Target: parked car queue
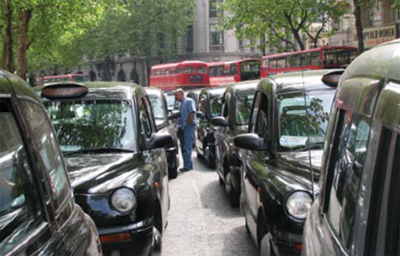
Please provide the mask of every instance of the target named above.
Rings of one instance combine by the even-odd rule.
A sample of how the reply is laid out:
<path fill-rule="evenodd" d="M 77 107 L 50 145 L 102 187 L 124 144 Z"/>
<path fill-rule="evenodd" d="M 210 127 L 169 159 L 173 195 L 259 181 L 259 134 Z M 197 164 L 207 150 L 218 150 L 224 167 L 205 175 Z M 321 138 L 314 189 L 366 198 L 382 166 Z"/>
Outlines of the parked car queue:
<path fill-rule="evenodd" d="M 399 253 L 399 202 L 398 180 L 399 120 L 397 108 L 400 102 L 399 90 L 400 39 L 377 47 L 361 55 L 345 70 L 306 71 L 270 77 L 258 82 L 248 115 L 248 131 L 234 137 L 233 142 L 238 159 L 241 186 L 240 203 L 248 231 L 263 255 L 366 255 L 390 255 Z M 142 87 L 130 84 L 85 84 L 67 83 L 50 85 L 38 91 L 50 115 L 49 120 L 41 102 L 23 81 L 8 73 L 0 71 L 0 121 L 9 131 L 0 150 L 2 220 L 5 220 L 1 235 L 0 253 L 6 255 L 30 255 L 34 252 L 57 253 L 72 255 L 101 255 L 101 246 L 107 256 L 117 252 L 123 255 L 150 255 L 161 248 L 161 236 L 165 228 L 169 205 L 167 149 L 173 145 L 172 136 L 158 132 L 154 103 Z M 225 129 L 231 129 L 228 107 L 239 108 L 242 104 L 231 104 L 227 88 L 222 97 L 220 114 L 209 121 L 216 126 L 215 137 L 216 149 Z M 218 170 L 221 183 L 230 182 L 232 178 Z M 215 154 L 215 161 L 220 165 L 222 154 Z M 71 184 L 74 188 L 75 204 L 72 198 Z M 95 126 L 100 134 L 92 133 Z M 57 143 L 56 135 L 61 146 L 61 151 Z"/>

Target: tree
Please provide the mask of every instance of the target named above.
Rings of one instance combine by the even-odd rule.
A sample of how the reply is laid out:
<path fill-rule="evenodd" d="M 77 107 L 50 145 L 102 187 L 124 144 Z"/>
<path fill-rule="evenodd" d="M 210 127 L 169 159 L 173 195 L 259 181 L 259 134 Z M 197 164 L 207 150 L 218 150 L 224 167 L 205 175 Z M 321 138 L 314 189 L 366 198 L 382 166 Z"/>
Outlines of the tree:
<path fill-rule="evenodd" d="M 226 29 L 236 29 L 236 33 L 239 38 L 253 38 L 262 39 L 265 35 L 267 39 L 260 47 L 273 46 L 279 48 L 281 43 L 283 42 L 295 51 L 299 49 L 304 51 L 305 45 L 301 34 L 306 34 L 316 45 L 319 38 L 323 36 L 329 19 L 337 19 L 345 13 L 349 5 L 345 2 L 337 2 L 334 0 L 318 1 L 314 0 L 289 0 L 285 1 L 271 0 L 249 0 L 245 1 L 239 0 L 227 0 L 219 7 L 229 13 L 221 19 Z M 321 23 L 321 27 L 314 36 L 309 33 L 310 26 L 316 22 Z"/>
<path fill-rule="evenodd" d="M 14 71 L 14 52 L 16 52 L 17 60 L 17 74 L 25 80 L 28 67 L 28 51 L 34 47 L 37 54 L 47 54 L 46 52 L 51 51 L 82 33 L 89 24 L 95 23 L 102 14 L 104 1 L 85 0 L 0 0 L 0 32 L 2 36 L 2 67 L 12 72 Z"/>

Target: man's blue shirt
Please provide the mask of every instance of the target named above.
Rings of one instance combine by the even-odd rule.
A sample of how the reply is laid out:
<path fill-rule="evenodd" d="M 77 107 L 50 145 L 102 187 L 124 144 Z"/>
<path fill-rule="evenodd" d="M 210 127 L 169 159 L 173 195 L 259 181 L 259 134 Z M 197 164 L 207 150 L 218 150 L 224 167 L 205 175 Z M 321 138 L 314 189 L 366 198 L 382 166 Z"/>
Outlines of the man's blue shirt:
<path fill-rule="evenodd" d="M 181 116 L 178 120 L 178 126 L 180 129 L 184 129 L 187 124 L 187 121 L 191 112 L 196 112 L 196 110 L 195 103 L 193 99 L 184 97 L 181 103 L 180 108 Z M 196 124 L 197 120 L 196 115 L 194 115 L 194 117 L 191 123 L 192 124 Z"/>

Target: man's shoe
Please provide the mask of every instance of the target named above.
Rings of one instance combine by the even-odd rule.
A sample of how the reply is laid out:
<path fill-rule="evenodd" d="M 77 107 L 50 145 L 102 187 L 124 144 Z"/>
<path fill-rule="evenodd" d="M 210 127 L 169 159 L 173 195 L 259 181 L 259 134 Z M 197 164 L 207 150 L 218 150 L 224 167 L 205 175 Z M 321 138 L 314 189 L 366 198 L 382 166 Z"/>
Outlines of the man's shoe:
<path fill-rule="evenodd" d="M 192 169 L 180 168 L 179 171 L 182 172 L 186 172 L 191 170 Z"/>

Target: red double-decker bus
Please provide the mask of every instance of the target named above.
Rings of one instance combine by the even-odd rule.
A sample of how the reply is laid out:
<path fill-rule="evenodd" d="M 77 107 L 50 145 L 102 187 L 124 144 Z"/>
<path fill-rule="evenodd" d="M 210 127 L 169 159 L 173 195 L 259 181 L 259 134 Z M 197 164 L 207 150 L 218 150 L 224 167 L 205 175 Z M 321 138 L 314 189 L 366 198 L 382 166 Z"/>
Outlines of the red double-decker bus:
<path fill-rule="evenodd" d="M 208 66 L 205 62 L 197 61 L 182 61 L 184 62 L 175 63 L 161 64 L 152 66 L 150 73 L 150 87 L 155 87 L 159 88 L 163 90 L 173 90 L 179 88 L 186 90 L 207 87 L 210 85 L 209 72 Z"/>
<path fill-rule="evenodd" d="M 256 79 L 260 79 L 260 60 L 252 58 L 253 59 L 248 59 L 232 61 L 228 62 L 217 62 L 207 63 L 210 71 L 210 86 L 214 87 L 217 86 L 222 86 L 230 84 L 237 82 Z"/>
<path fill-rule="evenodd" d="M 89 74 L 66 74 L 64 75 L 59 75 L 49 76 L 39 77 L 37 80 L 37 84 L 40 85 L 45 85 L 49 83 L 58 82 L 64 81 L 85 82 L 91 81 L 90 76 Z"/>
<path fill-rule="evenodd" d="M 339 68 L 348 65 L 357 57 L 358 53 L 357 48 L 346 46 L 327 46 L 303 51 L 291 52 L 272 55 L 262 57 L 261 70 L 261 78 L 274 74 L 291 72 L 301 70 L 311 70 L 320 69 Z"/>

